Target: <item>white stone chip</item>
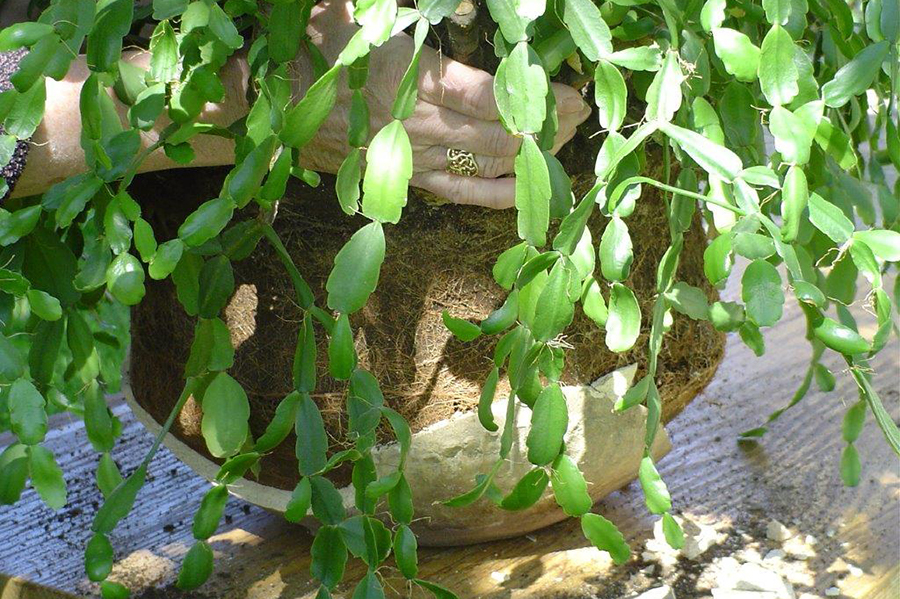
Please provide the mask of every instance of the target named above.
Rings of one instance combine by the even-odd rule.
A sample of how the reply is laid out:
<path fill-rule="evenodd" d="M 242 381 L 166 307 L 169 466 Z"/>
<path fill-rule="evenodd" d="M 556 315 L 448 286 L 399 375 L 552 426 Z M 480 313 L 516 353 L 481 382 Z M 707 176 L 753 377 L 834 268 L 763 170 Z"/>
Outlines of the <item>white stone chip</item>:
<path fill-rule="evenodd" d="M 783 542 L 793 536 L 793 533 L 783 524 L 777 520 L 773 520 L 768 523 L 766 531 L 766 536 L 771 540 L 779 542 Z"/>
<path fill-rule="evenodd" d="M 715 588 L 711 590 L 713 599 L 779 599 L 777 594 L 775 593 L 764 591 L 753 591 L 729 589 Z"/>
<path fill-rule="evenodd" d="M 491 579 L 497 583 L 501 584 L 509 580 L 510 576 L 508 572 L 504 572 L 495 571 L 491 573 Z"/>
<path fill-rule="evenodd" d="M 808 560 L 816 555 L 815 549 L 809 544 L 799 537 L 795 537 L 787 540 L 783 545 L 784 551 L 793 558 L 799 560 Z"/>
<path fill-rule="evenodd" d="M 765 555 L 764 560 L 768 561 L 771 560 L 780 560 L 784 558 L 786 554 L 784 550 L 778 549 L 772 549 Z"/>
<path fill-rule="evenodd" d="M 634 599 L 676 599 L 674 592 L 667 584 L 644 592 L 632 598 Z"/>
<path fill-rule="evenodd" d="M 738 571 L 734 588 L 738 590 L 763 591 L 774 593 L 777 599 L 796 599 L 791 583 L 787 581 L 779 574 L 754 563 L 744 563 Z"/>
<path fill-rule="evenodd" d="M 841 592 L 839 588 L 834 586 L 827 588 L 824 594 L 828 597 L 834 597 L 839 596 Z"/>
<path fill-rule="evenodd" d="M 684 533 L 684 546 L 679 550 L 672 549 L 666 541 L 662 526 L 662 520 L 658 520 L 654 526 L 654 538 L 645 543 L 647 549 L 658 554 L 684 557 L 690 560 L 696 560 L 712 546 L 724 541 L 726 536 L 716 530 L 713 526 L 701 523 L 685 517 L 675 516 L 676 521 L 681 525 Z"/>

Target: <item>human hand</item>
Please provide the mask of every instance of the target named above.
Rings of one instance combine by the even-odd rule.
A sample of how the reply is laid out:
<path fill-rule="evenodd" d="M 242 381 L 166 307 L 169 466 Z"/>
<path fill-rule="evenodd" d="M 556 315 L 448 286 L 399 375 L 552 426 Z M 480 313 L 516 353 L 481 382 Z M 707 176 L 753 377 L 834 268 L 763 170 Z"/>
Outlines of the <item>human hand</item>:
<path fill-rule="evenodd" d="M 414 176 L 409 183 L 456 203 L 505 208 L 515 205 L 515 178 L 501 176 L 513 173 L 515 156 L 522 141 L 508 133 L 500 123 L 493 92 L 493 77 L 485 72 L 452 60 L 425 46 L 420 59 L 418 101 L 413 115 L 403 122 L 413 149 Z M 405 34 L 399 34 L 371 52 L 367 84 L 363 90 L 369 106 L 371 135 L 392 120 L 391 109 L 395 94 L 414 49 L 413 40 Z M 301 152 L 301 161 L 305 167 L 335 174 L 350 149 L 347 140 L 351 94 L 346 86 L 339 86 L 340 91 L 334 108 L 316 136 Z M 325 57 L 332 63 L 355 31 L 349 4 L 334 0 L 326 3 L 310 19 L 311 37 Z M 577 91 L 567 86 L 554 83 L 552 89 L 556 99 L 559 127 L 553 154 L 574 136 L 576 128 L 591 112 Z M 479 175 L 474 178 L 446 172 L 448 147 L 474 153 Z M 299 69 L 303 86 L 311 86 L 311 69 L 301 62 Z"/>

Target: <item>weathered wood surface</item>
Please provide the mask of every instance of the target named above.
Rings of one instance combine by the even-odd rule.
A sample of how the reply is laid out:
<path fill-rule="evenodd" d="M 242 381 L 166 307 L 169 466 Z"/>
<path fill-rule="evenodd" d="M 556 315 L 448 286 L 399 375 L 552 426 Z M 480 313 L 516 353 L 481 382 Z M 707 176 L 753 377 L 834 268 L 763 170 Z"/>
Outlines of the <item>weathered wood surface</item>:
<path fill-rule="evenodd" d="M 796 591 L 824 595 L 825 589 L 837 584 L 846 598 L 875 599 L 900 598 L 900 462 L 889 450 L 871 416 L 857 445 L 865 465 L 861 484 L 852 490 L 841 486 L 837 466 L 842 446 L 839 431 L 844 408 L 857 397 L 852 383 L 833 354 L 825 360 L 838 374 L 838 389 L 826 395 L 813 389 L 805 400 L 783 416 L 759 444 L 736 443 L 737 433 L 761 423 L 770 411 L 786 403 L 801 379 L 809 357 L 800 311 L 790 305 L 782 323 L 766 334 L 767 356 L 757 360 L 735 335 L 729 338 L 725 361 L 713 383 L 668 428 L 675 449 L 659 465 L 677 506 L 693 517 L 716 521 L 731 533 L 725 545 L 709 550 L 725 556 L 741 545 L 741 530 L 760 540 L 769 519 L 776 518 L 820 539 L 816 556 L 807 562 Z M 625 581 L 641 567 L 640 548 L 653 529 L 637 484 L 632 484 L 599 503 L 595 509 L 617 523 L 635 548 L 636 559 L 624 568 L 613 568 L 608 558 L 586 544 L 575 521 L 564 522 L 524 538 L 460 548 L 420 551 L 420 576 L 451 587 L 463 598 L 546 598 L 617 597 L 625 588 Z M 16 507 L 0 509 L 0 599 L 50 597 L 96 592 L 84 577 L 81 553 L 100 495 L 91 479 L 96 456 L 90 451 L 80 424 L 65 416 L 56 420 L 47 442 L 65 465 L 71 504 L 58 513 L 49 512 L 29 489 Z M 151 467 L 149 480 L 130 515 L 111 537 L 119 559 L 113 577 L 150 597 L 178 596 L 170 587 L 181 558 L 189 546 L 191 516 L 207 485 L 163 450 Z M 309 533 L 253 506 L 230 501 L 226 521 L 212 543 L 217 555 L 216 573 L 198 596 L 258 599 L 308 597 L 314 589 L 309 576 Z M 874 362 L 876 387 L 895 420 L 900 414 L 900 346 L 895 338 Z M 125 433 L 114 455 L 125 472 L 136 466 L 151 440 L 119 400 L 115 409 L 125 423 Z M 691 564 L 683 563 L 682 574 L 674 584 L 679 597 L 708 596 Z M 862 568 L 862 576 L 840 578 L 832 566 L 839 557 Z M 410 594 L 401 579 L 387 571 L 387 582 L 401 597 Z M 356 563 L 349 572 L 352 580 L 363 573 Z M 833 539 L 825 535 L 828 528 L 837 531 Z M 339 595 L 349 596 L 348 587 L 341 587 Z"/>

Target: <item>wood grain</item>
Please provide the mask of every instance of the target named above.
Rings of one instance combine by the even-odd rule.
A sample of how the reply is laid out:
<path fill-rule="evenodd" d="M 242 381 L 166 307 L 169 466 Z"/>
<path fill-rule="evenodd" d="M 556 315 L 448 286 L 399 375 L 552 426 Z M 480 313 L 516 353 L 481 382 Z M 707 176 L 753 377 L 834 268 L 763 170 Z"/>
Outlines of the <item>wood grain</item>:
<path fill-rule="evenodd" d="M 659 464 L 677 508 L 694 518 L 717 522 L 729 534 L 726 542 L 710 550 L 711 555 L 726 555 L 740 547 L 743 537 L 764 538 L 765 524 L 774 517 L 821 540 L 796 591 L 821 594 L 836 583 L 846 598 L 883 599 L 900 597 L 900 462 L 889 450 L 871 416 L 857 446 L 865 464 L 861 484 L 852 490 L 841 485 L 837 468 L 841 450 L 840 425 L 845 407 L 856 399 L 855 387 L 834 354 L 825 357 L 838 376 L 838 387 L 828 394 L 812 390 L 805 400 L 783 416 L 760 443 L 736 443 L 738 432 L 762 423 L 769 412 L 787 403 L 802 376 L 810 355 L 799 311 L 790 303 L 782 323 L 766 332 L 767 356 L 757 360 L 735 335 L 729 337 L 725 360 L 712 384 L 668 428 L 675 449 Z M 585 543 L 576 521 L 565 522 L 524 538 L 459 548 L 420 551 L 420 576 L 452 588 L 463 598 L 481 597 L 495 599 L 616 597 L 627 589 L 627 579 L 646 563 L 637 558 L 653 527 L 637 484 L 631 484 L 598 504 L 595 509 L 618 524 L 635 549 L 636 558 L 626 567 L 614 568 L 607 557 Z M 56 418 L 46 443 L 64 463 L 71 503 L 58 513 L 49 512 L 30 489 L 17 506 L 0 509 L 0 599 L 49 597 L 97 592 L 84 578 L 81 550 L 88 537 L 90 520 L 100 499 L 92 474 L 97 456 L 90 451 L 82 426 L 67 416 Z M 169 586 L 190 543 L 190 517 L 208 485 L 163 450 L 151 466 L 149 482 L 138 498 L 136 508 L 111 537 L 119 559 L 113 577 L 150 597 L 177 596 Z M 307 597 L 315 590 L 308 573 L 310 536 L 305 531 L 255 507 L 231 500 L 226 510 L 227 520 L 212 541 L 217 557 L 217 572 L 196 597 L 264 599 Z M 895 420 L 900 414 L 900 346 L 895 338 L 874 362 L 876 388 Z M 124 472 L 134 468 L 152 440 L 117 399 L 114 410 L 124 422 L 124 434 L 114 454 Z M 703 597 L 709 593 L 698 580 L 698 567 L 684 561 L 674 584 L 678 597 Z M 838 558 L 860 566 L 863 576 L 841 578 L 833 566 Z M 410 596 L 403 580 L 387 568 L 384 579 L 397 596 Z M 356 580 L 364 573 L 357 563 L 349 569 L 349 580 Z M 353 586 L 341 586 L 339 596 L 350 596 Z"/>

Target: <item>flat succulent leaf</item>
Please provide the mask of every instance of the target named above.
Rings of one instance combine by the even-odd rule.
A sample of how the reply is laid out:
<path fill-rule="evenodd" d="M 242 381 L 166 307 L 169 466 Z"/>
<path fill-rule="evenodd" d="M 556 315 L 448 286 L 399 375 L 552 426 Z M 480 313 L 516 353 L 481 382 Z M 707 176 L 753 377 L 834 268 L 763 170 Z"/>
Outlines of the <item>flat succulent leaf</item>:
<path fill-rule="evenodd" d="M 554 383 L 545 388 L 538 397 L 534 405 L 532 416 L 532 425 L 526 441 L 528 449 L 528 458 L 531 463 L 540 466 L 548 465 L 555 460 L 563 445 L 563 439 L 568 426 L 568 412 L 565 398 L 559 385 Z"/>
<path fill-rule="evenodd" d="M 516 207 L 518 211 L 518 236 L 537 248 L 546 244 L 546 234 L 549 227 L 549 201 L 552 193 L 550 185 L 549 171 L 543 155 L 534 139 L 530 136 L 525 136 L 521 147 L 515 161 L 516 185 Z"/>
<path fill-rule="evenodd" d="M 632 290 L 616 281 L 611 287 L 606 328 L 606 345 L 612 351 L 619 353 L 631 349 L 636 341 L 640 331 L 641 314 L 640 307 Z"/>
<path fill-rule="evenodd" d="M 20 378 L 14 382 L 9 391 L 8 401 L 9 419 L 11 427 L 21 443 L 29 445 L 34 445 L 41 442 L 46 434 L 48 425 L 45 407 L 46 403 L 44 397 L 32 383 L 26 379 Z"/>
<path fill-rule="evenodd" d="M 569 290 L 573 274 L 571 268 L 565 260 L 558 260 L 552 267 L 548 278 L 537 300 L 532 326 L 532 333 L 537 341 L 544 342 L 555 338 L 567 328 L 574 318 L 574 303 L 570 297 Z"/>
<path fill-rule="evenodd" d="M 587 491 L 587 483 L 575 462 L 565 454 L 560 454 L 553 463 L 550 474 L 551 484 L 556 501 L 567 515 L 576 517 L 586 514 L 591 508 L 593 501 Z"/>
<path fill-rule="evenodd" d="M 367 164 L 363 181 L 363 190 L 362 211 L 368 217 L 382 223 L 397 223 L 406 204 L 409 180 L 412 176 L 413 170 L 412 150 L 409 138 L 402 122 L 398 120 L 394 120 L 379 131 L 372 140 L 366 153 Z"/>
<path fill-rule="evenodd" d="M 349 314 L 362 308 L 377 285 L 385 250 L 384 232 L 381 223 L 373 222 L 359 229 L 342 248 L 335 257 L 335 263 L 326 283 L 326 289 L 328 293 L 327 304 L 330 309 Z"/>
<path fill-rule="evenodd" d="M 714 47 L 716 54 L 722 61 L 727 72 L 735 77 L 738 81 L 751 82 L 756 80 L 761 58 L 761 50 L 744 34 L 733 29 L 725 28 L 718 28 L 713 30 Z"/>
<path fill-rule="evenodd" d="M 609 553 L 615 563 L 620 564 L 627 562 L 631 554 L 630 549 L 621 532 L 607 519 L 597 514 L 589 513 L 582 516 L 581 520 L 582 530 L 585 536 L 596 548 Z"/>
<path fill-rule="evenodd" d="M 769 103 L 776 106 L 789 104 L 799 91 L 798 83 L 799 73 L 793 59 L 795 50 L 793 41 L 789 33 L 781 25 L 775 24 L 766 35 L 762 44 L 759 65 L 759 79 L 761 88 Z"/>
<path fill-rule="evenodd" d="M 201 431 L 211 454 L 216 457 L 225 457 L 233 455 L 238 452 L 246 439 L 249 432 L 248 420 L 250 415 L 250 407 L 246 393 L 240 384 L 228 374 L 220 372 L 213 379 L 204 392 L 202 404 L 203 416 L 201 422 Z"/>
<path fill-rule="evenodd" d="M 848 63 L 839 69 L 832 80 L 822 85 L 822 93 L 826 105 L 833 108 L 838 108 L 843 106 L 853 97 L 864 92 L 872 83 L 890 49 L 890 45 L 885 39 L 874 44 L 866 46 Z"/>
<path fill-rule="evenodd" d="M 766 260 L 758 259 L 749 264 L 742 277 L 742 299 L 748 316 L 759 326 L 771 326 L 781 319 L 784 301 L 784 295 L 781 287 L 782 283 L 781 278 L 776 268 Z"/>
<path fill-rule="evenodd" d="M 562 18 L 576 44 L 588 60 L 595 62 L 612 52 L 611 33 L 596 4 L 588 0 L 565 0 L 563 8 Z"/>
<path fill-rule="evenodd" d="M 595 103 L 598 109 L 598 117 L 601 127 L 613 131 L 618 130 L 621 126 L 625 116 L 627 100 L 627 90 L 623 76 L 614 64 L 602 58 L 598 63 L 594 73 L 595 83 L 594 87 Z"/>

